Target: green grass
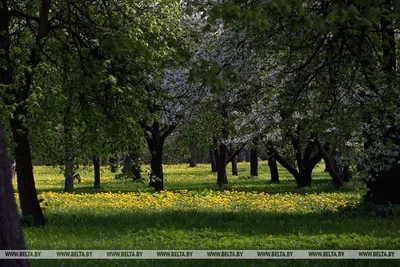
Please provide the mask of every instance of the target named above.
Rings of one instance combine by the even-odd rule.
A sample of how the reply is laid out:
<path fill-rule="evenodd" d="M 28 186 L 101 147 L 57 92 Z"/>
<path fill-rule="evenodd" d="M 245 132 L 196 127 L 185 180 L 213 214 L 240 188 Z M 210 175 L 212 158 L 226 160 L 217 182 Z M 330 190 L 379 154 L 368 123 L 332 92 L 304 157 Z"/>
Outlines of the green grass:
<path fill-rule="evenodd" d="M 353 204 L 359 202 L 365 189 L 364 183 L 356 182 L 346 184 L 344 189 L 338 191 L 332 186 L 329 178 L 321 165 L 317 167 L 313 175 L 313 184 L 311 188 L 297 188 L 293 178 L 284 170 L 280 169 L 281 184 L 270 184 L 268 168 L 266 162 L 260 162 L 260 172 L 258 178 L 249 176 L 248 163 L 239 163 L 239 177 L 227 176 L 230 182 L 227 189 L 232 191 L 218 193 L 215 174 L 211 173 L 208 165 L 200 165 L 195 168 L 189 168 L 185 165 L 165 165 L 165 188 L 172 193 L 152 195 L 152 190 L 144 183 L 139 183 L 126 179 L 116 179 L 106 168 L 102 169 L 102 189 L 92 189 L 93 180 L 92 168 L 82 166 L 79 171 L 83 182 L 76 185 L 76 194 L 62 194 L 63 180 L 58 168 L 46 167 L 35 167 L 36 183 L 39 195 L 45 206 L 44 212 L 48 221 L 44 228 L 25 228 L 24 233 L 28 249 L 140 249 L 144 250 L 163 249 L 310 249 L 400 249 L 400 213 L 399 208 L 379 209 Z M 298 260 L 213 260 L 114 260 L 31 260 L 32 266 L 207 266 L 361 266 L 398 266 L 400 261 L 352 260 Z M 269 204 L 259 210 L 254 209 L 258 201 Z M 214 201 L 211 207 L 206 206 L 208 201 Z M 123 209 L 123 203 L 129 203 L 127 208 Z M 189 192 L 181 192 L 184 188 Z"/>

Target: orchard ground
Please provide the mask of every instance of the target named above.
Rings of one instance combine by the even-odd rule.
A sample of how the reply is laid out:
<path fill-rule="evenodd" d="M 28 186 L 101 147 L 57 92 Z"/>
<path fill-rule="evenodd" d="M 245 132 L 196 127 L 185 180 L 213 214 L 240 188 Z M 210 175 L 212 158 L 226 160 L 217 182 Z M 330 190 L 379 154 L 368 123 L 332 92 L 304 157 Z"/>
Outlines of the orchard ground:
<path fill-rule="evenodd" d="M 400 209 L 396 207 L 382 208 L 360 205 L 365 189 L 364 182 L 356 180 L 345 185 L 344 189 L 336 190 L 331 184 L 331 178 L 323 171 L 324 165 L 318 165 L 313 174 L 313 184 L 311 188 L 297 188 L 290 174 L 280 168 L 280 184 L 270 184 L 267 162 L 259 162 L 259 177 L 249 177 L 249 163 L 239 163 L 239 177 L 228 176 L 230 184 L 223 190 L 216 188 L 216 174 L 211 173 L 209 165 L 201 164 L 192 169 L 185 165 L 164 165 L 166 191 L 155 194 L 146 183 L 140 183 L 127 179 L 115 179 L 115 174 L 110 173 L 107 167 L 102 168 L 101 189 L 93 189 L 93 173 L 91 167 L 80 167 L 79 171 L 82 182 L 75 185 L 75 192 L 71 194 L 63 193 L 63 178 L 59 168 L 35 166 L 36 185 L 47 222 L 45 228 L 24 228 L 25 239 L 28 249 L 103 250 L 141 250 L 174 249 L 185 250 L 228 249 L 232 250 L 297 249 L 400 249 Z M 400 266 L 400 261 L 378 260 L 212 260 L 31 260 L 31 266 L 202 266 L 206 265 L 231 266 L 380 266 Z M 142 174 L 147 178 L 148 169 Z"/>

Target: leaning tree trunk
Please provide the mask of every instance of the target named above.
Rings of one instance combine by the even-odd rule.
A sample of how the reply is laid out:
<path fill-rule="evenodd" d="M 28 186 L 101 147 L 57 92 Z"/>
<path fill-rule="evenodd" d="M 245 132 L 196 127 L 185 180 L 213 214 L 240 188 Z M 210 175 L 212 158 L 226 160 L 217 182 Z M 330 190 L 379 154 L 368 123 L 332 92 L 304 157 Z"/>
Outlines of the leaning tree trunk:
<path fill-rule="evenodd" d="M 252 148 L 250 152 L 250 175 L 253 176 L 258 176 L 258 153 L 257 148 Z"/>
<path fill-rule="evenodd" d="M 98 156 L 94 156 L 92 162 L 93 162 L 94 172 L 94 188 L 96 189 L 100 188 L 100 175 L 101 177 L 100 168 L 100 160 Z"/>
<path fill-rule="evenodd" d="M 280 183 L 279 177 L 278 166 L 277 168 L 277 163 L 274 157 L 270 156 L 268 159 L 268 163 L 270 170 L 271 179 L 271 183 Z"/>
<path fill-rule="evenodd" d="M 15 118 L 10 120 L 15 144 L 15 153 L 18 187 L 18 191 L 20 200 L 20 204 L 24 221 L 27 225 L 36 226 L 44 226 L 45 222 L 45 219 L 42 212 L 38 198 L 34 180 L 33 169 L 30 146 L 27 130 L 22 126 L 22 122 Z"/>
<path fill-rule="evenodd" d="M 189 165 L 189 167 L 196 167 L 197 165 L 197 152 L 195 147 L 191 147 L 191 151 L 190 149 L 191 155 Z"/>
<path fill-rule="evenodd" d="M 24 250 L 26 249 L 17 208 L 14 196 L 14 192 L 11 181 L 12 177 L 6 146 L 5 136 L 3 128 L 0 122 L 0 250 Z M 0 259 L 0 266 L 29 266 L 29 263 L 27 259 Z M 0 10 L 0 15 L 3 15 L 1 9 Z"/>
<path fill-rule="evenodd" d="M 216 160 L 214 155 L 214 151 L 215 150 L 211 149 L 209 151 L 209 156 L 211 167 L 211 171 L 213 172 L 217 172 L 217 165 Z"/>

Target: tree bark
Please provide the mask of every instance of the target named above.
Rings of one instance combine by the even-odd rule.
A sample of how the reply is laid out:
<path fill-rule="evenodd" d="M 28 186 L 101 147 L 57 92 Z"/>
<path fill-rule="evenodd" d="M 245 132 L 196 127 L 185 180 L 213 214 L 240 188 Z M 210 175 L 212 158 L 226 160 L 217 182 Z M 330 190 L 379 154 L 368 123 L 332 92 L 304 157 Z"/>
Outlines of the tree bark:
<path fill-rule="evenodd" d="M 316 153 L 313 153 L 315 144 L 310 141 L 302 152 L 296 140 L 292 140 L 292 144 L 296 151 L 296 160 L 299 170 L 296 169 L 288 160 L 283 157 L 274 149 L 272 144 L 270 143 L 267 144 L 267 148 L 270 154 L 287 170 L 292 174 L 296 181 L 297 187 L 304 187 L 311 186 L 312 176 L 312 172 L 316 164 L 322 159 L 322 155 L 320 152 Z"/>
<path fill-rule="evenodd" d="M 237 161 L 237 156 L 236 156 L 232 157 L 231 163 L 232 165 L 232 175 L 234 176 L 238 176 L 238 172 Z"/>
<path fill-rule="evenodd" d="M 94 172 L 94 188 L 96 189 L 100 188 L 100 179 L 101 175 L 100 170 L 100 160 L 98 156 L 94 156 L 92 162 L 93 162 Z"/>
<path fill-rule="evenodd" d="M 214 151 L 215 150 L 211 149 L 209 151 L 209 156 L 211 167 L 211 171 L 214 172 L 212 173 L 217 172 L 217 167 L 216 160 L 214 156 Z"/>
<path fill-rule="evenodd" d="M 3 128 L 0 122 L 0 250 L 24 250 L 26 249 L 17 208 L 14 196 L 14 192 L 11 181 L 12 177 L 6 146 L 5 136 Z M 27 259 L 14 259 L 10 260 L 0 259 L 0 266 L 29 266 L 29 263 Z"/>
<path fill-rule="evenodd" d="M 350 182 L 352 177 L 351 170 L 350 172 L 350 167 L 347 165 L 346 164 L 343 168 L 343 181 L 346 182 Z"/>
<path fill-rule="evenodd" d="M 153 139 L 147 140 L 147 141 L 149 145 L 149 149 L 151 150 L 151 170 L 149 186 L 154 187 L 155 191 L 159 191 L 164 190 L 163 168 L 162 163 L 163 144 L 160 144 L 161 140 L 151 140 Z"/>
<path fill-rule="evenodd" d="M 110 161 L 110 169 L 111 173 L 115 173 L 118 172 L 119 167 L 118 164 L 119 166 L 118 158 L 110 158 L 109 163 Z"/>
<path fill-rule="evenodd" d="M 191 156 L 190 160 L 189 167 L 196 167 L 197 165 L 197 152 L 195 147 L 191 147 Z"/>
<path fill-rule="evenodd" d="M 30 94 L 33 77 L 32 69 L 38 65 L 40 61 L 39 52 L 43 50 L 44 44 L 43 39 L 47 36 L 49 31 L 48 16 L 50 8 L 50 0 L 42 0 L 39 15 L 38 26 L 38 30 L 34 46 L 31 47 L 28 63 L 29 68 L 26 68 L 24 73 L 25 79 L 24 83 L 17 91 L 7 89 L 8 93 L 14 96 L 14 102 L 8 104 L 18 104 L 10 121 L 14 142 L 16 145 L 15 152 L 18 187 L 21 208 L 25 224 L 35 226 L 43 226 L 45 221 L 37 196 L 34 180 L 28 129 L 24 125 L 24 121 L 27 117 L 27 101 Z M 1 58 L 5 65 L 0 68 L 1 83 L 5 85 L 9 85 L 13 84 L 11 63 L 10 58 L 10 40 L 9 33 L 10 13 L 8 12 L 7 1 L 2 1 L 0 21 L 0 42 Z"/>
<path fill-rule="evenodd" d="M 248 150 L 244 150 L 244 154 L 245 160 L 246 162 L 250 162 L 251 160 L 251 156 L 249 151 Z"/>
<path fill-rule="evenodd" d="M 333 183 L 338 187 L 343 187 L 343 183 L 342 179 L 335 169 L 334 162 L 334 161 L 330 155 L 327 152 L 318 139 L 315 139 L 315 142 L 322 155 L 326 165 L 326 167 L 329 173 L 332 178 Z"/>
<path fill-rule="evenodd" d="M 122 170 L 122 174 L 127 177 L 132 179 L 134 181 L 141 181 L 142 177 L 141 176 L 141 164 L 140 160 L 139 153 L 136 149 L 136 151 L 132 150 L 124 159 L 124 165 Z"/>
<path fill-rule="evenodd" d="M 219 166 L 219 153 L 218 148 L 217 148 L 213 150 L 215 162 L 215 166 L 216 166 L 215 172 L 218 172 Z"/>
<path fill-rule="evenodd" d="M 147 125 L 145 122 L 140 122 L 141 127 L 145 132 L 146 139 L 151 156 L 151 172 L 150 177 L 149 186 L 154 188 L 156 192 L 164 190 L 164 182 L 162 161 L 163 151 L 165 140 L 169 135 L 173 132 L 177 125 L 171 125 L 167 126 L 163 129 L 160 129 L 160 126 L 158 122 L 153 122 L 152 126 Z"/>
<path fill-rule="evenodd" d="M 227 150 L 227 146 L 224 144 L 220 144 L 218 148 L 218 170 L 217 181 L 217 185 L 221 186 L 226 184 L 228 183 L 226 171 L 226 164 Z"/>
<path fill-rule="evenodd" d="M 74 174 L 75 176 L 74 167 L 74 155 L 73 150 L 74 144 L 73 146 L 72 124 L 70 116 L 71 116 L 71 104 L 72 106 L 71 99 L 71 91 L 69 91 L 67 104 L 64 116 L 64 141 L 65 157 L 64 161 L 65 167 L 64 175 L 65 179 L 64 188 L 64 192 L 69 192 L 69 193 L 73 192 L 74 188 Z"/>
<path fill-rule="evenodd" d="M 277 163 L 274 157 L 272 157 L 272 156 L 268 158 L 268 163 L 270 170 L 271 179 L 271 183 L 280 183 L 279 177 L 278 166 L 277 168 Z"/>
<path fill-rule="evenodd" d="M 244 153 L 245 153 L 243 149 L 238 155 L 238 157 L 237 162 L 241 162 L 245 161 L 245 158 Z"/>
<path fill-rule="evenodd" d="M 257 148 L 252 148 L 250 152 L 250 175 L 253 176 L 258 176 L 258 153 Z"/>

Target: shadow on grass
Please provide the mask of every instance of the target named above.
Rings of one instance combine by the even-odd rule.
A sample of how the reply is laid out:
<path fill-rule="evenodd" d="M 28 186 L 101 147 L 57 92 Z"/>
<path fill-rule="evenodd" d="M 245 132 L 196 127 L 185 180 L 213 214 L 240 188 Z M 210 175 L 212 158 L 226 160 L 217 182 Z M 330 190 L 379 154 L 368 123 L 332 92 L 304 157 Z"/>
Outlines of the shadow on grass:
<path fill-rule="evenodd" d="M 157 211 L 141 211 L 129 212 L 116 210 L 111 213 L 103 211 L 105 213 L 90 213 L 71 210 L 68 214 L 51 213 L 47 215 L 49 226 L 54 226 L 60 231 L 71 232 L 71 226 L 75 227 L 77 225 L 103 233 L 118 231 L 122 229 L 131 229 L 135 232 L 147 232 L 152 229 L 159 231 L 177 230 L 190 231 L 198 229 L 206 229 L 216 233 L 215 239 L 219 237 L 217 233 L 233 232 L 239 235 L 295 235 L 344 234 L 372 235 L 378 237 L 386 235 L 392 231 L 384 226 L 386 221 L 395 233 L 400 231 L 392 225 L 394 221 L 400 222 L 400 217 L 379 218 L 368 212 L 365 207 L 348 208 L 344 209 L 338 212 L 319 212 L 306 214 L 247 211 L 234 212 L 171 210 Z"/>
<path fill-rule="evenodd" d="M 344 188 L 338 189 L 332 184 L 331 180 L 325 179 L 314 180 L 311 187 L 303 188 L 297 187 L 294 181 L 288 180 L 283 180 L 278 184 L 271 184 L 268 180 L 256 178 L 252 178 L 248 179 L 237 179 L 222 188 L 217 186 L 214 182 L 205 181 L 184 183 L 180 182 L 170 182 L 166 181 L 165 186 L 166 190 L 175 192 L 185 189 L 189 191 L 194 191 L 201 192 L 205 189 L 215 191 L 232 190 L 246 192 L 262 192 L 270 194 L 296 193 L 302 195 L 309 193 L 346 192 L 354 192 L 355 188 L 360 188 L 365 187 L 363 183 L 351 183 L 345 184 Z M 101 188 L 97 189 L 93 188 L 93 186 L 77 186 L 73 192 L 79 194 L 81 193 L 94 194 L 101 192 L 121 193 L 136 192 L 148 192 L 153 193 L 154 189 L 148 186 L 146 182 L 140 183 L 129 180 L 125 180 L 123 184 L 113 183 L 104 183 Z M 63 192 L 63 188 L 59 187 L 49 187 L 45 188 L 38 188 L 37 190 L 38 194 L 45 192 Z"/>

